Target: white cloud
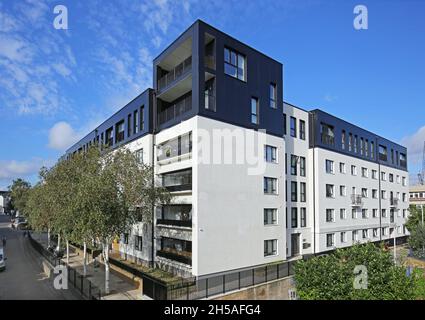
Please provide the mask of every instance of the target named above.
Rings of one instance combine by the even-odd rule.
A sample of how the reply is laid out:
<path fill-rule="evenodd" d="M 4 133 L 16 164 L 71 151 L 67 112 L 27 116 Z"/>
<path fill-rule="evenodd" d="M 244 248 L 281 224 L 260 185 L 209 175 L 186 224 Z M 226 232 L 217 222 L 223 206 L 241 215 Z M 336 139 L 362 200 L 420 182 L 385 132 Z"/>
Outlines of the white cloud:
<path fill-rule="evenodd" d="M 81 133 L 75 131 L 71 126 L 71 125 L 66 122 L 62 121 L 55 124 L 49 131 L 49 137 L 48 135 L 49 140 L 48 147 L 60 151 L 64 151 L 71 146 L 76 142 L 82 137 Z"/>
<path fill-rule="evenodd" d="M 6 161 L 0 161 L 0 180 L 10 180 L 15 179 L 21 177 L 21 178 L 36 174 L 38 173 L 39 169 L 43 166 L 50 166 L 53 162 L 50 160 L 46 160 L 39 158 L 34 158 L 29 161 L 18 161 L 14 160 Z"/>
<path fill-rule="evenodd" d="M 408 153 L 409 167 L 413 166 L 413 167 L 421 165 L 423 155 L 423 151 L 425 139 L 425 125 L 412 135 L 406 137 L 402 139 L 401 144 L 407 147 Z"/>
<path fill-rule="evenodd" d="M 332 102 L 338 99 L 338 96 L 329 94 L 327 94 L 324 96 L 324 100 L 327 102 Z"/>

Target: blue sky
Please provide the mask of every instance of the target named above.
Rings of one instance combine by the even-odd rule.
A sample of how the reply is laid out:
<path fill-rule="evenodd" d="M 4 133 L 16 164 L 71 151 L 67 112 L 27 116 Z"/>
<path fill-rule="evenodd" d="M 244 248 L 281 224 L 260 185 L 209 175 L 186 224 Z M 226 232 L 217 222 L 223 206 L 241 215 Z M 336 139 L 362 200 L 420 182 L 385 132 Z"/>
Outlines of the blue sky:
<path fill-rule="evenodd" d="M 395 141 L 405 144 L 409 149 L 409 166 L 412 174 L 418 173 L 425 134 L 425 1 L 350 1 L 324 0 L 246 1 L 156 0 L 146 1 L 126 0 L 122 1 L 102 0 L 66 1 L 26 0 L 14 1 L 0 0 L 0 189 L 6 188 L 14 178 L 21 177 L 35 181 L 40 165 L 51 165 L 76 140 L 152 84 L 152 59 L 199 17 L 205 21 L 276 59 L 284 63 L 284 100 L 308 109 L 320 108 Z M 358 4 L 365 4 L 369 10 L 368 30 L 354 30 L 353 25 L 353 9 Z M 59 3 L 68 8 L 68 30 L 56 30 L 53 26 L 54 14 L 53 9 Z"/>

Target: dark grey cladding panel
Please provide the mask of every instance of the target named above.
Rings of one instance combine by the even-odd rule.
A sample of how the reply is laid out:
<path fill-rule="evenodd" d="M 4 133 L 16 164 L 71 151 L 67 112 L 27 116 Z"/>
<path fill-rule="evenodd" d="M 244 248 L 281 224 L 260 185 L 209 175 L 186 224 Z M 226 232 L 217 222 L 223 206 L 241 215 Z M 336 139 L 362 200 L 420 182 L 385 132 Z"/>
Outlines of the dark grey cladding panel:
<path fill-rule="evenodd" d="M 323 148 L 365 160 L 374 162 L 401 170 L 407 171 L 407 166 L 403 168 L 400 164 L 397 164 L 396 153 L 407 155 L 407 149 L 400 145 L 387 139 L 381 137 L 373 133 L 341 119 L 317 109 L 310 112 L 310 147 L 318 147 Z M 348 139 L 350 132 L 353 136 L 357 135 L 358 139 L 358 145 L 360 145 L 360 139 L 362 138 L 369 141 L 369 155 L 367 158 L 365 154 L 361 155 L 358 147 L 357 154 L 353 151 L 350 152 L 348 148 Z M 334 127 L 335 141 L 333 146 L 323 143 L 321 138 L 320 127 L 321 123 L 329 124 Z M 379 145 L 386 146 L 388 155 L 387 162 L 379 159 L 378 151 Z M 372 159 L 370 155 L 370 142 L 373 141 L 375 149 L 375 159 Z M 346 133 L 346 146 L 344 150 L 342 147 L 342 132 L 344 129 Z M 394 163 L 392 163 L 391 156 L 391 150 L 394 150 Z"/>

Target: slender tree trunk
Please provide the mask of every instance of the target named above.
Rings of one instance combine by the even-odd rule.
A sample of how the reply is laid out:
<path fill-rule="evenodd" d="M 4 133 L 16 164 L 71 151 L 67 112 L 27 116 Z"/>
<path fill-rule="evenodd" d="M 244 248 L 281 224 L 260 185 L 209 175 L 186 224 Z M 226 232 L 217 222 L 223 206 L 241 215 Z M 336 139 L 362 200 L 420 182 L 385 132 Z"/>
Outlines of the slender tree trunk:
<path fill-rule="evenodd" d="M 109 256 L 108 243 L 106 240 L 103 246 L 104 261 L 105 267 L 105 294 L 109 294 L 110 293 L 109 284 Z"/>
<path fill-rule="evenodd" d="M 50 245 L 50 228 L 48 228 L 47 233 L 47 246 L 49 249 Z"/>
<path fill-rule="evenodd" d="M 84 241 L 83 246 L 83 276 L 86 277 L 87 271 L 87 248 L 86 241 Z"/>
<path fill-rule="evenodd" d="M 61 237 L 59 233 L 58 235 L 57 250 L 58 252 L 60 249 L 60 245 Z"/>
<path fill-rule="evenodd" d="M 67 238 L 66 243 L 66 257 L 67 255 L 66 263 L 69 264 L 69 241 Z"/>

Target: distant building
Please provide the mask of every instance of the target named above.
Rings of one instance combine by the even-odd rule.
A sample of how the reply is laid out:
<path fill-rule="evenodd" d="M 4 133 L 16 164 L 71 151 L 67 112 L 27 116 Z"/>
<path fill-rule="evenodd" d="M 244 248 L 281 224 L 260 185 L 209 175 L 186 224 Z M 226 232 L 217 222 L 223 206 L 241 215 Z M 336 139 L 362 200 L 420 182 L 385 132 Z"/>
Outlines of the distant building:
<path fill-rule="evenodd" d="M 415 185 L 417 186 L 412 186 L 409 188 L 410 198 L 410 204 L 413 205 L 425 205 L 425 185 Z"/>
<path fill-rule="evenodd" d="M 0 214 L 6 213 L 6 211 L 8 207 L 10 200 L 10 192 L 6 191 L 0 191 Z"/>

